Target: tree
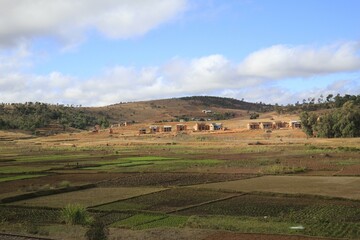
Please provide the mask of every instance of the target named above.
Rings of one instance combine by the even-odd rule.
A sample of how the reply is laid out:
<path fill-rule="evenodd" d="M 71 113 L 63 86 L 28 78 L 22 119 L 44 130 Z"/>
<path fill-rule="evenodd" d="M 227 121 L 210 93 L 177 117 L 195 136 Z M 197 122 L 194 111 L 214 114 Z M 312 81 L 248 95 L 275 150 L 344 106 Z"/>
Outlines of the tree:
<path fill-rule="evenodd" d="M 337 122 L 334 126 L 334 129 L 336 129 L 338 134 L 336 135 L 339 135 L 343 137 L 359 137 L 360 135 L 360 107 L 356 105 L 355 101 L 349 100 L 351 101 L 347 101 L 342 107 L 341 110 L 336 113 Z"/>
<path fill-rule="evenodd" d="M 328 102 L 331 102 L 333 97 L 333 94 L 329 94 L 326 98 L 327 103 Z"/>
<path fill-rule="evenodd" d="M 259 114 L 254 112 L 250 114 L 250 119 L 257 119 L 259 116 Z"/>
<path fill-rule="evenodd" d="M 308 136 L 312 136 L 316 132 L 317 136 L 320 137 L 332 138 L 335 137 L 360 137 L 360 106 L 356 103 L 356 99 L 347 101 L 343 104 L 341 108 L 334 109 L 325 113 L 320 116 L 314 113 L 310 113 L 305 111 L 300 114 L 300 118 L 302 122 L 302 126 L 303 130 Z M 335 101 L 342 101 L 340 96 L 337 96 Z"/>
<path fill-rule="evenodd" d="M 314 127 L 317 120 L 317 116 L 313 113 L 310 113 L 306 111 L 305 111 L 300 114 L 300 119 L 302 124 L 302 128 L 305 133 L 309 136 L 313 136 L 314 135 L 315 127 Z"/>

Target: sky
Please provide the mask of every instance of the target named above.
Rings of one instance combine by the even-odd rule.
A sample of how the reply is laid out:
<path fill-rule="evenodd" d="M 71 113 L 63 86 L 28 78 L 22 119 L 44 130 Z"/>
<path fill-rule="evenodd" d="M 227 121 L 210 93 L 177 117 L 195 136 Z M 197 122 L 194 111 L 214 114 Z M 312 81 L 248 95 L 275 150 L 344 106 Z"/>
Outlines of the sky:
<path fill-rule="evenodd" d="M 0 102 L 37 102 L 71 104 L 86 106 L 103 106 L 123 102 L 149 100 L 200 95 L 228 97 L 254 102 L 292 104 L 305 99 L 333 94 L 360 94 L 360 1 L 354 0 L 163 0 L 0 0 Z"/>

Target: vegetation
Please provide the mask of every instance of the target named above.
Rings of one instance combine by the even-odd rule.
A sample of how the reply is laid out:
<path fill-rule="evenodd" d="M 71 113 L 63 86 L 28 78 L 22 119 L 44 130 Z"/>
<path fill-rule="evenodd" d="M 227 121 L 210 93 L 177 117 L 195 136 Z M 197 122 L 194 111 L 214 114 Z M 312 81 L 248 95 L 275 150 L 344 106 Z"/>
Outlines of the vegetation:
<path fill-rule="evenodd" d="M 341 108 L 345 103 L 349 101 L 353 101 L 356 105 L 360 105 L 360 95 L 352 95 L 346 94 L 342 96 L 338 93 L 335 97 L 333 94 L 329 94 L 326 98 L 322 95 L 318 98 L 317 99 L 313 97 L 313 98 L 309 97 L 308 99 L 303 99 L 302 103 L 298 102 L 294 104 L 289 104 L 285 106 L 280 106 L 277 104 L 274 105 L 274 109 L 277 113 L 281 114 L 282 113 L 298 113 L 304 111 L 313 111 L 324 110 L 328 109 Z"/>
<path fill-rule="evenodd" d="M 55 136 L 34 138 L 19 138 L 27 135 L 23 133 L 1 131 L 0 144 L 0 231 L 7 233 L 15 232 L 20 235 L 30 233 L 54 239 L 99 239 L 134 238 L 145 239 L 148 234 L 162 238 L 188 238 L 194 232 L 222 234 L 224 230 L 236 232 L 289 234 L 350 239 L 360 239 L 360 199 L 357 193 L 360 179 L 359 138 L 333 139 L 307 139 L 304 134 L 296 130 L 273 131 L 273 137 L 263 142 L 263 131 L 240 131 L 235 133 L 217 134 L 201 133 L 189 134 L 184 138 L 159 134 L 155 136 L 136 136 L 127 130 L 118 133 L 111 134 L 62 134 Z M 79 210 L 65 210 L 68 203 L 81 203 Z M 324 114 L 345 108 L 346 104 L 339 108 L 318 112 Z M 23 176 L 36 177 L 33 175 L 47 175 L 42 177 L 19 180 Z M 114 228 L 128 228 L 134 231 L 124 231 Z M 281 176 L 263 176 L 267 174 L 275 174 Z"/>
<path fill-rule="evenodd" d="M 63 208 L 61 212 L 61 217 L 63 221 L 67 224 L 72 225 L 86 225 L 90 224 L 93 220 L 93 218 L 91 217 L 83 206 L 76 204 L 70 204 Z"/>
<path fill-rule="evenodd" d="M 80 129 L 85 129 L 90 126 L 98 124 L 104 127 L 108 127 L 110 122 L 104 117 L 95 118 L 94 115 L 82 108 L 68 107 L 61 105 L 51 105 L 49 104 L 36 102 L 36 103 L 29 102 L 24 104 L 19 103 L 15 104 L 0 104 L 0 129 L 17 129 L 34 131 L 35 129 L 49 126 L 51 124 L 59 124 L 64 130 L 69 127 Z"/>
<path fill-rule="evenodd" d="M 0 182 L 4 182 L 9 181 L 19 180 L 33 178 L 44 176 L 46 175 L 41 175 L 37 174 L 39 175 L 20 175 L 14 176 L 4 177 L 0 178 Z"/>
<path fill-rule="evenodd" d="M 302 126 L 305 133 L 309 136 L 314 136 L 331 138 L 346 137 L 360 137 L 360 104 L 353 100 L 349 100 L 343 104 L 341 108 L 334 109 L 327 112 L 321 115 L 313 112 L 306 112 L 301 113 L 300 118 L 302 122 Z"/>
<path fill-rule="evenodd" d="M 98 219 L 97 219 L 91 223 L 89 228 L 85 235 L 88 240 L 104 240 L 108 239 L 109 231 L 107 227 L 104 222 Z"/>
<path fill-rule="evenodd" d="M 259 116 L 259 114 L 254 112 L 255 113 L 251 113 L 250 115 L 250 119 L 257 119 Z"/>
<path fill-rule="evenodd" d="M 218 107 L 232 109 L 239 109 L 253 111 L 261 112 L 265 112 L 273 110 L 273 106 L 269 104 L 261 103 L 263 102 L 257 103 L 252 103 L 244 101 L 244 99 L 240 100 L 235 99 L 231 98 L 218 97 L 210 96 L 194 96 L 190 97 L 184 97 L 179 99 L 184 100 L 191 101 L 195 102 L 193 103 L 198 105 L 200 104 L 205 106 Z"/>

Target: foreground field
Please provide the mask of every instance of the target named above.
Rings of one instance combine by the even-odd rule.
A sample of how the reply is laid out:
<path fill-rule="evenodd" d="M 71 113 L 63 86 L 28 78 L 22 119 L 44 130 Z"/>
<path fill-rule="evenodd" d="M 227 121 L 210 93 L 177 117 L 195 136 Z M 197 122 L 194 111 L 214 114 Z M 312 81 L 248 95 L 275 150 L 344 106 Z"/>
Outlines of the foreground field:
<path fill-rule="evenodd" d="M 217 133 L 150 134 L 142 136 L 137 134 L 134 127 L 124 130 L 118 129 L 111 134 L 107 132 L 66 134 L 37 138 L 24 134 L 0 132 L 4 136 L 0 142 L 0 231 L 56 239 L 83 239 L 88 226 L 68 225 L 62 220 L 61 210 L 70 203 L 84 206 L 92 217 L 101 221 L 110 229 L 109 239 L 286 239 L 301 240 L 327 238 L 360 239 L 360 147 L 360 139 L 307 139 L 299 130 L 278 130 L 269 134 L 259 131 L 234 130 Z M 229 126 L 235 126 L 236 122 L 229 122 Z"/>

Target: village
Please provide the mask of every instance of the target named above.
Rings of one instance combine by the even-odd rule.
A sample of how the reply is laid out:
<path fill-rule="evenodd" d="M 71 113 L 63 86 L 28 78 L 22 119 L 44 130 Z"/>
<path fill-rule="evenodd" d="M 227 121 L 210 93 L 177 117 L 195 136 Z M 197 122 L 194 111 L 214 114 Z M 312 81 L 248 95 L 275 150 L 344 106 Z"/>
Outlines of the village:
<path fill-rule="evenodd" d="M 234 130 L 235 129 L 226 126 L 222 123 L 218 123 L 210 122 L 209 124 L 207 120 L 202 122 L 195 122 L 194 126 L 192 122 L 186 123 L 188 124 L 182 122 L 178 123 L 162 125 L 160 126 L 151 124 L 147 126 L 142 126 L 145 124 L 140 124 L 141 126 L 137 131 L 138 135 L 150 134 L 163 133 L 178 133 L 201 132 L 217 132 Z M 262 130 L 267 131 L 283 129 L 301 129 L 301 122 L 298 120 L 292 120 L 288 121 L 261 121 L 257 122 L 253 121 L 246 124 L 246 129 L 251 131 L 256 130 Z M 109 130 L 110 134 L 114 133 L 114 130 L 126 127 L 132 124 L 125 122 L 120 124 L 112 124 Z M 93 132 L 97 132 L 100 131 L 100 126 L 96 125 L 94 128 Z M 139 125 L 138 123 L 133 125 Z"/>

